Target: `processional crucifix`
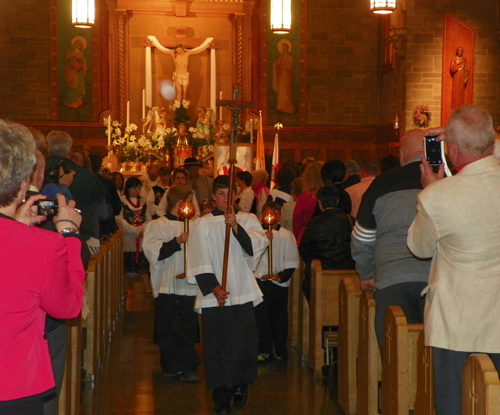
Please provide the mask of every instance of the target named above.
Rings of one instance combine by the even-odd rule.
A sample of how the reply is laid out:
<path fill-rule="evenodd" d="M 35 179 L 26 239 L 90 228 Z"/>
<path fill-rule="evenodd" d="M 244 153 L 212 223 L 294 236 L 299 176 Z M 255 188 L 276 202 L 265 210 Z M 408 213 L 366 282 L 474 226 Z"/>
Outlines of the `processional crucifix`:
<path fill-rule="evenodd" d="M 253 108 L 254 104 L 251 102 L 247 102 L 241 101 L 241 88 L 239 84 L 233 84 L 233 100 L 217 100 L 216 102 L 217 106 L 222 106 L 228 108 L 232 114 L 232 131 L 230 141 L 229 162 L 229 180 L 228 199 L 227 212 L 229 213 L 233 208 L 233 199 L 234 195 L 233 191 L 234 181 L 234 166 L 237 161 L 236 157 L 237 145 L 237 139 L 240 114 L 247 108 Z M 226 290 L 229 252 L 229 246 L 231 231 L 231 225 L 226 224 L 226 228 L 223 263 L 222 280 L 221 286 L 224 291 Z M 221 306 L 225 305 L 223 302 Z"/>

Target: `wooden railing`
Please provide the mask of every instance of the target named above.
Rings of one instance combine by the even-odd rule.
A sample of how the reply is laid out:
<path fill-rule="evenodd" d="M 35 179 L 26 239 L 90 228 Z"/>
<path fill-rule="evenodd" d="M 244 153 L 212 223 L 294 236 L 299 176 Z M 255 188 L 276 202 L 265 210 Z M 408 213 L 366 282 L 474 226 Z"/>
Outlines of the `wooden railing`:
<path fill-rule="evenodd" d="M 79 415 L 81 412 L 82 380 L 93 382 L 103 366 L 109 347 L 112 333 L 116 327 L 121 314 L 122 307 L 123 285 L 123 232 L 119 230 L 105 244 L 101 245 L 100 252 L 91 258 L 89 262 L 85 283 L 88 312 L 84 320 L 81 315 L 66 322 L 68 329 L 68 343 L 66 361 L 65 375 L 59 399 L 59 415 Z M 81 374 L 85 372 L 85 380 Z"/>

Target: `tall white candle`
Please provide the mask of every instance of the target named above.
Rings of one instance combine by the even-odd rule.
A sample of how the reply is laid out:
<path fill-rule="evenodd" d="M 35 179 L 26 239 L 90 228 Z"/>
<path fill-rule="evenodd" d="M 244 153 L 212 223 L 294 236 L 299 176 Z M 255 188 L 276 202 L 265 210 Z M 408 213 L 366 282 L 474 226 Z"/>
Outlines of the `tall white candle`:
<path fill-rule="evenodd" d="M 146 92 L 144 88 L 142 91 L 142 119 L 145 119 L 146 109 Z"/>
<path fill-rule="evenodd" d="M 222 107 L 220 104 L 219 109 L 219 120 L 222 121 Z M 222 91 L 220 91 L 219 94 L 219 99 L 221 100 L 223 99 L 222 95 Z"/>
<path fill-rule="evenodd" d="M 108 146 L 111 146 L 111 115 L 109 115 L 108 118 Z"/>
<path fill-rule="evenodd" d="M 126 125 L 127 127 L 130 123 L 130 101 L 127 101 L 126 114 Z"/>
<path fill-rule="evenodd" d="M 250 143 L 253 143 L 253 119 L 250 119 Z"/>

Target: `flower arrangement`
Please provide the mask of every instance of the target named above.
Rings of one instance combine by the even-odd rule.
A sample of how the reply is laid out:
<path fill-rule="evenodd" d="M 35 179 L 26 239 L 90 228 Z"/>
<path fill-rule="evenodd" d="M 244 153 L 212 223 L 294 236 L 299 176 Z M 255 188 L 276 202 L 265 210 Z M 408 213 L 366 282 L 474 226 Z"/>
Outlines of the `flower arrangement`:
<path fill-rule="evenodd" d="M 414 123 L 417 127 L 422 128 L 428 128 L 430 122 L 431 114 L 428 106 L 421 104 L 417 106 L 414 116 Z"/>
<path fill-rule="evenodd" d="M 164 152 L 165 148 L 170 148 L 173 140 L 177 133 L 176 128 L 168 128 L 163 131 L 145 135 L 135 135 L 138 128 L 136 124 L 130 124 L 122 131 L 122 125 L 117 121 L 111 122 L 111 134 L 113 151 L 120 163 L 129 162 L 146 162 L 158 159 L 160 154 Z M 109 127 L 105 119 L 106 131 L 107 135 Z"/>
<path fill-rule="evenodd" d="M 171 110 L 174 111 L 174 121 L 176 125 L 179 123 L 185 123 L 189 122 L 190 118 L 190 117 L 187 112 L 187 108 L 189 107 L 190 103 L 191 102 L 187 100 L 183 100 L 182 102 L 175 100 L 173 104 L 170 107 Z"/>

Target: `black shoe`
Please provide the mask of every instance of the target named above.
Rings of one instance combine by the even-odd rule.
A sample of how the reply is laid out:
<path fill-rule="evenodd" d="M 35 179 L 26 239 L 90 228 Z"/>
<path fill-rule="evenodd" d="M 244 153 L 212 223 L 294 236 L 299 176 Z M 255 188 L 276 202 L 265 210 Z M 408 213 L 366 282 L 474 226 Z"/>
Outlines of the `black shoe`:
<path fill-rule="evenodd" d="M 199 382 L 200 378 L 195 371 L 187 371 L 183 372 L 180 372 L 178 376 L 179 380 L 184 381 L 184 382 L 193 384 Z"/>
<path fill-rule="evenodd" d="M 216 403 L 215 406 L 215 413 L 218 415 L 229 415 L 230 413 L 230 405 L 228 404 L 221 404 Z"/>
<path fill-rule="evenodd" d="M 248 395 L 247 388 L 247 386 L 241 386 L 241 385 L 236 387 L 233 396 L 233 400 L 234 404 L 240 408 L 241 408 L 246 404 Z"/>

